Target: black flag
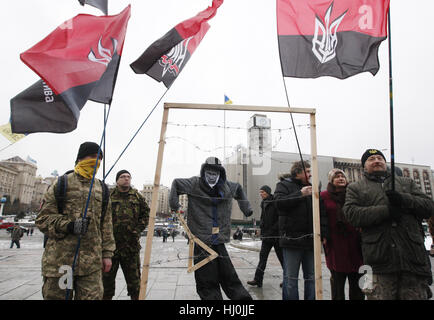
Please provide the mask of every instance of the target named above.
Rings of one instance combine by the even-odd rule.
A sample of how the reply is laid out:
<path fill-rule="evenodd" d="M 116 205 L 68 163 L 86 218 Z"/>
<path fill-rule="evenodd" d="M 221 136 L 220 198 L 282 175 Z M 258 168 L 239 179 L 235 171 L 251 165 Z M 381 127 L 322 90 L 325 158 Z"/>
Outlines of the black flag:
<path fill-rule="evenodd" d="M 95 7 L 99 9 L 106 15 L 108 15 L 108 0 L 79 0 L 80 4 L 83 6 L 86 4 Z"/>
<path fill-rule="evenodd" d="M 11 100 L 11 124 L 12 132 L 17 133 L 51 132 L 58 133 L 64 133 L 72 131 L 76 128 L 79 116 L 79 114 L 74 114 L 61 97 L 57 95 L 41 79 L 33 85 L 19 94 Z"/>

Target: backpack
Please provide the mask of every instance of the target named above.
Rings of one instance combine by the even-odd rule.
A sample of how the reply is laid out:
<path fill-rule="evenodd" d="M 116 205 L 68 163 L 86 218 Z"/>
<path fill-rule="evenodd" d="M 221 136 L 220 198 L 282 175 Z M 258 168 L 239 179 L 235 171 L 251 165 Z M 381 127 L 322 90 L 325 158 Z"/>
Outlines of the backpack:
<path fill-rule="evenodd" d="M 63 211 L 66 198 L 66 192 L 68 183 L 67 180 L 68 180 L 67 175 L 72 172 L 72 170 L 67 172 L 63 175 L 58 177 L 57 187 L 55 191 L 55 196 L 57 204 L 58 212 L 63 215 Z M 102 181 L 98 179 L 101 185 L 102 189 L 102 208 L 101 219 L 100 224 L 102 225 L 107 210 L 109 199 L 110 193 L 109 195 L 109 190 L 106 184 Z"/>

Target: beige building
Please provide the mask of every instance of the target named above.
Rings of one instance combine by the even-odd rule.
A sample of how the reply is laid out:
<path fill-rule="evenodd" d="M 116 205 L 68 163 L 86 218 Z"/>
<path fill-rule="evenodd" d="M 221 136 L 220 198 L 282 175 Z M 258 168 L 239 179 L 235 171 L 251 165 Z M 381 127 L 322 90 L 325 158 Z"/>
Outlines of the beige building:
<path fill-rule="evenodd" d="M 8 169 L 8 170 L 17 172 L 12 188 L 8 194 L 12 203 L 17 197 L 22 205 L 30 205 L 32 201 L 34 190 L 36 173 L 37 167 L 34 163 L 30 162 L 24 160 L 19 157 L 14 157 L 9 159 L 1 161 L 0 166 Z M 7 188 L 7 184 L 1 187 Z"/>
<path fill-rule="evenodd" d="M 160 185 L 159 189 L 158 202 L 157 211 L 157 215 L 165 215 L 170 214 L 169 203 L 169 193 L 170 191 L 168 187 L 161 185 Z M 143 186 L 143 190 L 139 192 L 144 196 L 149 207 L 151 207 L 153 189 L 153 185 L 149 184 Z"/>
<path fill-rule="evenodd" d="M 48 178 L 44 179 L 40 176 L 39 176 L 35 178 L 35 182 L 33 192 L 32 200 L 31 204 L 33 208 L 39 208 L 40 205 L 42 201 L 44 195 L 50 186 L 54 178 L 52 179 Z"/>
<path fill-rule="evenodd" d="M 7 195 L 11 196 L 10 195 L 12 194 L 15 183 L 15 181 L 19 173 L 18 171 L 14 169 L 7 166 L 4 166 L 0 164 L 0 196 Z"/>
<path fill-rule="evenodd" d="M 188 195 L 186 194 L 182 194 L 184 195 L 180 195 L 179 198 L 180 210 L 184 211 L 185 212 L 187 211 L 188 205 Z"/>

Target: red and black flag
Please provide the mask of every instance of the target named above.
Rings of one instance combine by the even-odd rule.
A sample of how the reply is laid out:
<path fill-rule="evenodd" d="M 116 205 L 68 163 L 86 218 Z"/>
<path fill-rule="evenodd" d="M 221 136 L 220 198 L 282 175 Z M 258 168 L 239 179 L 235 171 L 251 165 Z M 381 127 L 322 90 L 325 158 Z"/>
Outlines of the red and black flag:
<path fill-rule="evenodd" d="M 279 48 L 283 75 L 288 77 L 315 78 L 322 76 L 330 76 L 342 79 L 367 71 L 374 75 L 379 71 L 378 50 L 381 43 L 387 36 L 387 14 L 389 6 L 389 0 L 277 0 L 277 13 Z"/>
<path fill-rule="evenodd" d="M 60 26 L 44 39 L 33 47 L 21 54 L 22 61 L 38 74 L 43 79 L 11 100 L 11 117 L 12 131 L 16 133 L 45 132 L 69 132 L 75 129 L 81 111 L 88 99 L 102 103 L 111 103 L 130 13 L 130 5 L 118 15 L 99 17 L 81 14 L 66 22 Z M 45 97 L 51 89 L 56 107 L 52 101 L 47 101 Z M 58 117 L 58 121 L 50 126 L 43 124 Z M 52 110 L 57 110 L 57 115 L 51 114 Z"/>
<path fill-rule="evenodd" d="M 108 15 L 108 0 L 79 0 L 80 4 L 83 6 L 86 4 L 95 7 L 99 9 L 106 15 Z"/>
<path fill-rule="evenodd" d="M 74 115 L 74 110 L 69 108 L 60 96 L 55 94 L 51 89 L 43 80 L 40 80 L 16 96 L 11 101 L 11 128 L 13 133 L 23 133 L 46 132 L 60 133 L 71 132 L 76 128 L 79 116 L 79 112 Z"/>
<path fill-rule="evenodd" d="M 162 37 L 149 46 L 143 54 L 134 62 L 130 65 L 134 72 L 140 74 L 146 74 L 159 82 L 163 81 L 164 85 L 168 88 L 178 76 L 203 38 L 210 27 L 207 21 L 216 15 L 218 9 L 224 0 L 213 0 L 212 5 L 192 18 L 179 23 Z"/>

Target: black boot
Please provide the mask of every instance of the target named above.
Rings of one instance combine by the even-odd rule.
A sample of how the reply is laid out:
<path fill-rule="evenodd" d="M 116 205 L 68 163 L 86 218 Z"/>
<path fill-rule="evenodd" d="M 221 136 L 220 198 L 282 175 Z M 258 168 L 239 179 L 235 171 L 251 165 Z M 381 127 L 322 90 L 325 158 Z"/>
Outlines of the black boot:
<path fill-rule="evenodd" d="M 252 286 L 262 287 L 262 283 L 257 282 L 259 281 L 253 280 L 251 281 L 247 281 L 247 285 L 248 284 Z"/>

